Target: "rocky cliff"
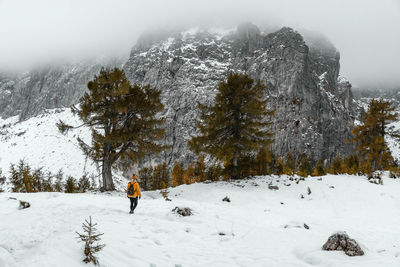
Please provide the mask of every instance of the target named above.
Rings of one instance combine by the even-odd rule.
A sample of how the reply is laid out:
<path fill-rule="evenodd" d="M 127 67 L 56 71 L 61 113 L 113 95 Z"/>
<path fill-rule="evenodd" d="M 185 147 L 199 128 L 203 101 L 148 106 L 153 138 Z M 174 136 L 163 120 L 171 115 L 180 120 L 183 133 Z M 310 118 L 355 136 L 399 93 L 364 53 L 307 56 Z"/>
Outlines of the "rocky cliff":
<path fill-rule="evenodd" d="M 68 107 L 78 101 L 85 91 L 87 83 L 96 75 L 103 66 L 122 66 L 121 60 L 109 59 L 98 59 L 96 60 L 89 60 L 74 64 L 66 64 L 36 69 L 19 75 L 0 74 L 0 117 L 6 117 L 19 115 L 21 120 L 37 115 L 45 109 L 64 107 Z"/>
<path fill-rule="evenodd" d="M 324 39 L 312 37 L 305 40 L 301 34 L 290 28 L 284 28 L 268 34 L 261 31 L 255 25 L 249 23 L 239 25 L 237 29 L 229 31 L 193 29 L 185 32 L 173 32 L 151 33 L 143 35 L 132 50 L 129 59 L 124 65 L 124 69 L 131 82 L 143 85 L 150 84 L 161 90 L 166 111 L 161 115 L 167 118 L 166 141 L 172 148 L 156 160 L 166 160 L 169 164 L 176 160 L 187 162 L 194 156 L 187 149 L 187 140 L 196 133 L 195 121 L 198 116 L 197 101 L 207 104 L 211 104 L 216 93 L 217 84 L 224 79 L 230 71 L 239 71 L 247 73 L 256 79 L 261 79 L 267 86 L 265 93 L 270 100 L 270 106 L 276 110 L 273 129 L 275 133 L 274 151 L 278 154 L 283 155 L 290 151 L 300 154 L 305 153 L 314 158 L 330 159 L 338 153 L 345 155 L 351 152 L 352 147 L 344 142 L 348 138 L 357 110 L 357 106 L 353 99 L 350 83 L 339 76 L 340 68 L 339 53 L 334 46 Z M 35 115 L 45 108 L 66 107 L 76 102 L 86 89 L 86 83 L 100 70 L 101 66 L 119 66 L 118 62 L 87 62 L 76 65 L 67 65 L 39 70 L 12 77 L 0 75 L 0 117 L 20 115 L 22 119 Z"/>
<path fill-rule="evenodd" d="M 132 50 L 130 57 L 124 68 L 130 81 L 140 84 L 151 84 L 161 90 L 166 109 L 164 115 L 167 119 L 167 142 L 172 144 L 172 149 L 164 155 L 166 161 L 187 158 L 187 138 L 196 133 L 195 120 L 198 115 L 196 101 L 210 104 L 215 96 L 217 83 L 224 79 L 230 71 L 246 72 L 256 79 L 260 79 L 267 85 L 266 94 L 270 99 L 270 104 L 276 111 L 273 130 L 276 134 L 273 149 L 277 154 L 283 155 L 290 151 L 297 153 L 305 153 L 314 158 L 330 159 L 338 153 L 345 155 L 351 152 L 352 146 L 346 144 L 357 110 L 351 91 L 351 84 L 339 76 L 339 53 L 327 40 L 322 45 L 320 40 L 312 39 L 308 42 L 297 32 L 290 28 L 284 28 L 272 33 L 264 34 L 253 24 L 241 24 L 235 31 L 227 32 L 194 30 L 158 37 L 145 35 Z"/>

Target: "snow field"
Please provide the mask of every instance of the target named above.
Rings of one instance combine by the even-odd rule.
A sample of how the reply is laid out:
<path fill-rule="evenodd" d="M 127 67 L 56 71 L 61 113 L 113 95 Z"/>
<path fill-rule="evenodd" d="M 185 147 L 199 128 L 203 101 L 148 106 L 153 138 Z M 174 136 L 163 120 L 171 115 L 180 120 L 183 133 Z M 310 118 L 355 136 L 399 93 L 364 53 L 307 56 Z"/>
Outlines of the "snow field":
<path fill-rule="evenodd" d="M 41 115 L 34 117 L 22 122 L 18 122 L 18 117 L 9 118 L 4 120 L 0 118 L 0 167 L 3 171 L 3 174 L 8 174 L 10 164 L 16 164 L 23 159 L 33 168 L 43 167 L 48 171 L 56 174 L 60 168 L 67 175 L 71 175 L 78 179 L 86 172 L 97 174 L 96 166 L 86 159 L 81 150 L 76 139 L 79 135 L 85 142 L 90 142 L 91 135 L 89 129 L 84 127 L 76 129 L 66 135 L 62 135 L 57 129 L 56 124 L 60 119 L 69 124 L 76 126 L 81 124 L 77 116 L 73 116 L 69 109 L 51 109 Z"/>
<path fill-rule="evenodd" d="M 107 245 L 99 254 L 101 266 L 270 266 L 274 267 L 299 266 L 355 266 L 370 267 L 374 266 L 400 267 L 400 204 L 399 200 L 400 180 L 385 178 L 383 186 L 371 184 L 363 176 L 323 176 L 321 181 L 316 178 L 309 178 L 297 184 L 286 177 L 264 177 L 232 183 L 223 182 L 185 185 L 169 189 L 170 202 L 163 199 L 159 191 L 144 192 L 134 215 L 128 214 L 129 202 L 123 193 L 101 194 L 78 194 L 44 193 L 26 194 L 0 193 L 0 266 L 88 266 L 83 263 L 83 243 L 77 243 L 75 231 L 82 232 L 81 225 L 85 218 L 92 216 L 93 221 L 98 223 L 99 231 L 105 233 L 101 241 Z M 348 257 L 342 252 L 322 252 L 321 247 L 331 234 L 340 230 L 345 231 L 361 245 L 366 254 L 361 257 Z M 182 217 L 170 212 L 175 206 L 190 207 L 194 212 L 194 216 Z M 18 202 L 8 197 L 30 201 L 32 207 L 24 210 L 17 210 Z M 272 182 L 280 187 L 277 191 L 269 190 L 267 185 Z M 221 201 L 226 195 L 231 199 L 230 203 Z M 304 222 L 309 226 L 310 230 L 304 229 Z M 307 195 L 307 187 L 313 192 Z M 299 198 L 302 193 L 305 199 Z"/>

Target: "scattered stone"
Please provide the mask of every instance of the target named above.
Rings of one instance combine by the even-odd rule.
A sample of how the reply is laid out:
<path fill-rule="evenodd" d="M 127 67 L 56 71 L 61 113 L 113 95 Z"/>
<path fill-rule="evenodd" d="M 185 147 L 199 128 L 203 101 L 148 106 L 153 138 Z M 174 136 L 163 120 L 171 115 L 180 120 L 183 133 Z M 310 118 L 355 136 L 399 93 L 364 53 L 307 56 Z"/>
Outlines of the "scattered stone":
<path fill-rule="evenodd" d="M 369 182 L 375 184 L 379 185 L 383 185 L 383 180 L 380 178 L 373 178 L 369 179 Z"/>
<path fill-rule="evenodd" d="M 172 211 L 182 216 L 191 216 L 193 214 L 191 209 L 186 207 L 185 208 L 175 207 Z"/>
<path fill-rule="evenodd" d="M 222 201 L 229 202 L 231 202 L 229 198 L 226 196 L 226 197 L 222 199 Z"/>
<path fill-rule="evenodd" d="M 350 238 L 347 234 L 346 232 L 337 232 L 329 237 L 329 238 L 322 248 L 324 250 L 330 251 L 335 250 L 340 251 L 344 251 L 346 255 L 351 256 L 360 256 L 365 255 L 363 251 L 355 240 Z"/>
<path fill-rule="evenodd" d="M 273 190 L 279 190 L 279 187 L 274 185 L 270 185 L 272 184 L 268 185 L 268 189 Z"/>
<path fill-rule="evenodd" d="M 291 221 L 290 223 L 283 226 L 283 228 L 287 229 L 290 228 L 300 228 L 298 229 L 304 228 L 308 230 L 311 228 L 305 223 L 301 222 Z"/>
<path fill-rule="evenodd" d="M 19 203 L 20 201 L 19 209 L 25 209 L 30 207 L 30 203 L 25 201 L 21 201 L 20 199 Z"/>
<path fill-rule="evenodd" d="M 285 186 L 291 186 L 291 184 L 289 183 L 284 183 Z"/>
<path fill-rule="evenodd" d="M 311 193 L 312 193 L 310 187 L 307 187 L 307 192 L 309 196 Z"/>
<path fill-rule="evenodd" d="M 14 197 L 10 197 L 7 199 L 12 200 L 18 200 Z"/>

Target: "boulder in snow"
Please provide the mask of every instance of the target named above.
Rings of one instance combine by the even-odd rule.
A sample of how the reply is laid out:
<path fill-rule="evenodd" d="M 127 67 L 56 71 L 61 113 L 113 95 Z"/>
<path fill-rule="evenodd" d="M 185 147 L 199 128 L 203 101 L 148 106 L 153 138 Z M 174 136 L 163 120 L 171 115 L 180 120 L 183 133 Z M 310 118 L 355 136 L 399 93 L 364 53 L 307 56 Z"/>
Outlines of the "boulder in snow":
<path fill-rule="evenodd" d="M 344 251 L 346 255 L 351 256 L 360 256 L 365 255 L 363 251 L 356 241 L 348 236 L 346 232 L 338 232 L 330 236 L 326 243 L 323 245 L 322 249 L 325 250 L 331 251 L 332 250 Z"/>
<path fill-rule="evenodd" d="M 19 209 L 25 209 L 30 207 L 30 203 L 26 201 L 21 201 L 20 199 L 19 203 L 20 201 Z"/>
<path fill-rule="evenodd" d="M 193 214 L 191 209 L 186 207 L 182 208 L 180 207 L 175 207 L 172 211 L 182 216 L 191 216 Z"/>
<path fill-rule="evenodd" d="M 279 190 L 279 187 L 275 185 L 270 185 L 272 184 L 268 185 L 268 189 L 273 190 Z"/>
<path fill-rule="evenodd" d="M 229 198 L 226 196 L 226 197 L 222 199 L 222 201 L 229 202 L 231 202 Z"/>

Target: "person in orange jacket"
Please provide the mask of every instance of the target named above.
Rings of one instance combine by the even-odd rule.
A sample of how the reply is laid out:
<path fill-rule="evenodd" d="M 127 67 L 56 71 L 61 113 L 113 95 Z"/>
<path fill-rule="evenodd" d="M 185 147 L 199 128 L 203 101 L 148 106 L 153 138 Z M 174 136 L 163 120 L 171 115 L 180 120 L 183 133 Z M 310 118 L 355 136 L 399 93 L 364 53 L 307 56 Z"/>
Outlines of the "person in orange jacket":
<path fill-rule="evenodd" d="M 137 206 L 138 202 L 138 198 L 141 199 L 141 194 L 139 184 L 137 180 L 138 178 L 135 173 L 132 176 L 132 180 L 128 183 L 126 191 L 127 195 L 127 196 L 130 200 L 130 214 L 133 214 L 135 209 Z"/>

